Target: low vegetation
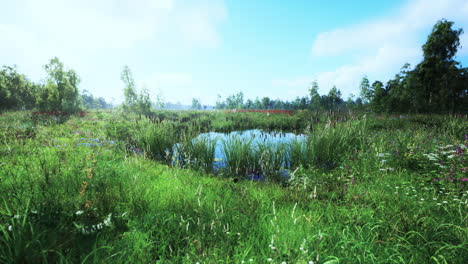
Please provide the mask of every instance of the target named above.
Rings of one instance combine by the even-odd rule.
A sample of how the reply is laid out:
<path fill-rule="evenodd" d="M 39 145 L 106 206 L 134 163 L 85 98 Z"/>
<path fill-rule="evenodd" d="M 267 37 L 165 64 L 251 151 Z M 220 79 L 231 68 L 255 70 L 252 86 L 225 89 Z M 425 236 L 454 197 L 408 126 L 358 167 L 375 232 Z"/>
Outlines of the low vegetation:
<path fill-rule="evenodd" d="M 91 112 L 84 116 L 75 115 L 60 123 L 53 118 L 34 121 L 28 112 L 14 112 L 1 115 L 0 184 L 2 202 L 0 206 L 0 263 L 35 263 L 39 262 L 90 263 L 273 263 L 462 263 L 467 256 L 467 216 L 468 196 L 466 166 L 468 139 L 465 133 L 468 122 L 466 117 L 416 116 L 398 119 L 382 116 L 357 118 L 348 122 L 308 123 L 307 129 L 302 130 L 306 137 L 306 143 L 293 142 L 287 146 L 264 146 L 258 167 L 264 171 L 267 180 L 249 180 L 245 172 L 256 148 L 234 136 L 222 143 L 228 147 L 227 170 L 217 173 L 212 170 L 213 143 L 208 137 L 193 141 L 183 138 L 202 132 L 197 124 L 214 115 L 212 128 L 222 126 L 216 123 L 228 118 L 234 118 L 232 124 L 243 123 L 244 114 L 251 115 L 260 122 L 270 122 L 280 130 L 290 116 L 268 116 L 264 113 L 243 113 L 236 115 L 209 112 L 173 113 L 180 120 L 187 114 L 199 116 L 188 125 L 178 121 L 152 122 L 144 117 L 135 116 L 124 119 L 111 112 Z M 290 150 L 290 176 L 281 182 L 274 175 L 280 163 L 277 159 L 280 152 Z M 175 142 L 181 143 L 178 157 L 169 158 L 163 150 Z"/>

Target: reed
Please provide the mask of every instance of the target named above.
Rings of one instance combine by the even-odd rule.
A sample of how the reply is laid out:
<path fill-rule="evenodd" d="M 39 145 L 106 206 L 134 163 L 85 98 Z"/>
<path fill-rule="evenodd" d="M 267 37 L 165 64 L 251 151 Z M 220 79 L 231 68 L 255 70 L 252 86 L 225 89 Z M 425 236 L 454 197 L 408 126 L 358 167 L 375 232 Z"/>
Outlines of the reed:
<path fill-rule="evenodd" d="M 222 144 L 222 149 L 226 166 L 230 174 L 235 175 L 242 176 L 246 176 L 255 169 L 254 162 L 255 155 L 254 157 L 252 150 L 252 138 L 244 138 L 237 134 L 232 134 L 225 138 L 221 140 Z"/>

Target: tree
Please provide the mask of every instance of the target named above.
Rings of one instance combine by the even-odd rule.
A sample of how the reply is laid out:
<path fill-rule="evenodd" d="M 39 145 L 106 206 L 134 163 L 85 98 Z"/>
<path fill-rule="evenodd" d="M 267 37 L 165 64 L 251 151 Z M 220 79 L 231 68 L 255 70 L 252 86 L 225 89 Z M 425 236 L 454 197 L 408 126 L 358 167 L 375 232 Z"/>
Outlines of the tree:
<path fill-rule="evenodd" d="M 338 108 L 339 105 L 343 103 L 342 94 L 340 90 L 335 86 L 333 86 L 333 88 L 329 91 L 328 98 L 328 103 L 329 109 L 334 109 Z"/>
<path fill-rule="evenodd" d="M 74 70 L 65 71 L 63 63 L 55 56 L 49 63 L 44 66 L 44 68 L 48 75 L 45 86 L 41 90 L 39 93 L 39 107 L 41 110 L 74 112 L 79 110 L 80 103 L 80 99 L 78 87 L 80 80 L 78 76 Z"/>
<path fill-rule="evenodd" d="M 317 81 L 313 81 L 315 82 L 312 82 L 310 89 L 309 87 L 310 103 L 311 109 L 316 110 L 320 109 L 321 105 L 321 100 L 320 96 L 318 92 L 319 87 Z"/>
<path fill-rule="evenodd" d="M 270 107 L 270 98 L 268 97 L 263 97 L 261 101 L 262 104 L 262 108 L 265 109 L 269 109 Z"/>
<path fill-rule="evenodd" d="M 201 104 L 199 99 L 195 98 L 193 98 L 192 101 L 192 105 L 191 109 L 196 110 L 201 110 L 202 108 Z"/>
<path fill-rule="evenodd" d="M 463 29 L 451 29 L 454 23 L 443 19 L 436 23 L 426 42 L 422 47 L 423 51 L 423 61 L 415 67 L 415 80 L 410 87 L 414 96 L 419 99 L 415 109 L 419 112 L 454 111 L 456 103 L 462 93 L 462 89 L 453 83 L 460 71 L 457 67 L 460 64 L 453 59 L 460 45 L 459 37 L 463 33 Z"/>
<path fill-rule="evenodd" d="M 274 109 L 282 109 L 283 107 L 283 102 L 279 99 L 278 99 L 274 101 L 273 106 Z"/>
<path fill-rule="evenodd" d="M 368 103 L 372 101 L 374 95 L 374 91 L 371 87 L 368 79 L 367 76 L 364 76 L 361 81 L 360 86 L 360 95 L 363 100 L 364 103 Z"/>
<path fill-rule="evenodd" d="M 110 108 L 109 104 L 107 103 L 103 97 L 97 97 L 99 98 L 95 98 L 94 103 L 94 104 L 96 108 L 105 109 Z"/>
<path fill-rule="evenodd" d="M 224 109 L 226 108 L 226 104 L 222 99 L 221 95 L 218 94 L 217 97 L 217 99 L 215 107 L 217 109 Z"/>
<path fill-rule="evenodd" d="M 83 90 L 82 93 L 81 98 L 82 96 L 82 105 L 86 108 L 94 108 L 95 106 L 95 100 L 93 95 L 87 90 Z"/>
<path fill-rule="evenodd" d="M 375 81 L 372 86 L 373 86 L 374 94 L 373 99 L 371 103 L 371 109 L 376 112 L 383 112 L 387 111 L 388 108 L 387 108 L 386 104 L 388 93 L 383 84 L 379 81 Z"/>
<path fill-rule="evenodd" d="M 245 104 L 245 108 L 248 109 L 253 109 L 254 102 L 250 99 L 248 99 Z"/>
<path fill-rule="evenodd" d="M 165 108 L 165 104 L 163 95 L 161 91 L 157 91 L 159 92 L 156 94 L 155 103 L 156 110 L 157 109 L 163 110 Z"/>
<path fill-rule="evenodd" d="M 258 97 L 257 96 L 253 104 L 253 108 L 256 109 L 262 109 L 262 103 Z"/>
<path fill-rule="evenodd" d="M 39 86 L 33 83 L 27 79 L 24 75 L 17 72 L 16 66 L 12 67 L 8 66 L 4 66 L 0 71 L 0 110 L 13 109 L 30 109 L 35 106 L 36 102 L 35 94 Z"/>
<path fill-rule="evenodd" d="M 151 111 L 152 104 L 151 102 L 149 90 L 145 87 L 142 88 L 139 94 L 137 94 L 136 85 L 134 80 L 133 75 L 129 67 L 125 65 L 121 74 L 121 79 L 124 83 L 124 92 L 125 100 L 123 104 L 123 110 L 128 111 L 134 112 L 140 114 L 145 114 Z"/>
<path fill-rule="evenodd" d="M 140 93 L 137 99 L 136 110 L 137 113 L 140 114 L 146 114 L 150 112 L 151 110 L 151 102 L 150 98 L 149 91 L 148 89 L 144 87 L 140 92 Z"/>
<path fill-rule="evenodd" d="M 121 75 L 121 79 L 124 83 L 124 94 L 125 100 L 123 104 L 123 106 L 124 110 L 128 111 L 132 111 L 136 110 L 138 101 L 138 97 L 137 95 L 135 81 L 134 81 L 132 73 L 130 69 L 127 65 L 125 65 L 122 71 Z"/>

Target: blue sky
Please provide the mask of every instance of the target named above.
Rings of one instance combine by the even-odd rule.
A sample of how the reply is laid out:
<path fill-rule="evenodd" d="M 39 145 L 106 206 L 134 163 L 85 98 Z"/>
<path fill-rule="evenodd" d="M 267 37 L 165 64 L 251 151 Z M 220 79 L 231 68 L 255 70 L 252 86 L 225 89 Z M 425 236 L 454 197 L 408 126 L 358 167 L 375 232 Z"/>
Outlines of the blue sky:
<path fill-rule="evenodd" d="M 273 99 L 279 98 L 289 100 L 306 95 L 309 83 L 317 79 L 322 95 L 335 85 L 343 92 L 344 97 L 358 93 L 359 80 L 366 74 L 371 81 L 378 79 L 385 82 L 396 74 L 406 61 L 414 65 L 422 59 L 421 48 L 437 19 L 446 18 L 468 31 L 468 1 L 460 0 L 328 1 L 308 0 L 298 1 L 262 0 L 100 0 L 67 1 L 63 0 L 0 0 L 0 65 L 17 65 L 19 70 L 36 82 L 46 78 L 42 66 L 55 55 L 69 67 L 75 69 L 82 79 L 80 87 L 118 103 L 123 97 L 120 73 L 124 65 L 129 65 L 140 88 L 147 87 L 153 96 L 162 95 L 166 101 L 190 104 L 192 97 L 199 98 L 203 104 L 214 104 L 219 93 L 222 97 L 241 91 L 249 98 L 268 96 Z M 465 33 L 461 39 L 462 47 L 457 58 L 466 67 L 468 63 L 468 38 Z"/>

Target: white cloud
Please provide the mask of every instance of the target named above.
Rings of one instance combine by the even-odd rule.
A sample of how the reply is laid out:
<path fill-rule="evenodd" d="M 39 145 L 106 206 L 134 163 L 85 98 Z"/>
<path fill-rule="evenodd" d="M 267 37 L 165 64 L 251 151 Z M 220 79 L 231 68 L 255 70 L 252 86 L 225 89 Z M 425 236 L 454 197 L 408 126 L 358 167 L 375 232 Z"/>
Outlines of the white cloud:
<path fill-rule="evenodd" d="M 212 47 L 218 46 L 221 42 L 220 35 L 216 26 L 225 20 L 227 16 L 227 11 L 224 2 L 204 0 L 197 3 L 197 7 L 191 7 L 190 5 L 177 15 L 178 25 L 181 32 L 183 31 L 184 39 L 193 43 L 201 44 L 205 43 Z"/>
<path fill-rule="evenodd" d="M 406 61 L 413 65 L 421 61 L 421 36 L 429 33 L 435 22 L 442 18 L 446 18 L 451 21 L 455 21 L 455 29 L 460 27 L 468 29 L 468 2 L 461 0 L 412 0 L 402 7 L 398 13 L 389 17 L 326 32 L 319 34 L 312 45 L 312 55 L 316 57 L 325 56 L 336 56 L 352 52 L 363 54 L 357 60 L 341 66 L 334 71 L 320 72 L 313 76 L 310 76 L 310 80 L 318 80 L 321 92 L 325 93 L 334 85 L 341 89 L 344 95 L 351 93 L 357 94 L 357 88 L 362 77 L 366 75 L 372 80 L 378 79 L 382 81 L 386 81 L 399 71 Z M 461 44 L 464 48 L 460 50 L 459 55 L 468 55 L 468 38 L 465 34 L 461 36 Z"/>
<path fill-rule="evenodd" d="M 116 84 L 120 81 L 118 73 L 123 64 L 130 63 L 143 44 L 148 54 L 163 52 L 168 43 L 181 44 L 186 48 L 214 48 L 223 43 L 218 28 L 227 16 L 224 0 L 197 0 L 188 2 L 181 0 L 79 0 L 16 0 L 7 2 L 0 7 L 0 53 L 1 63 L 6 65 L 17 64 L 20 70 L 37 82 L 44 74 L 42 67 L 52 57 L 57 56 L 68 66 L 76 70 L 83 80 L 81 88 L 90 90 L 99 94 L 111 94 L 114 87 L 101 88 L 109 83 Z M 100 91 L 92 90 L 99 87 Z M 104 80 L 110 78 L 116 80 Z"/>

